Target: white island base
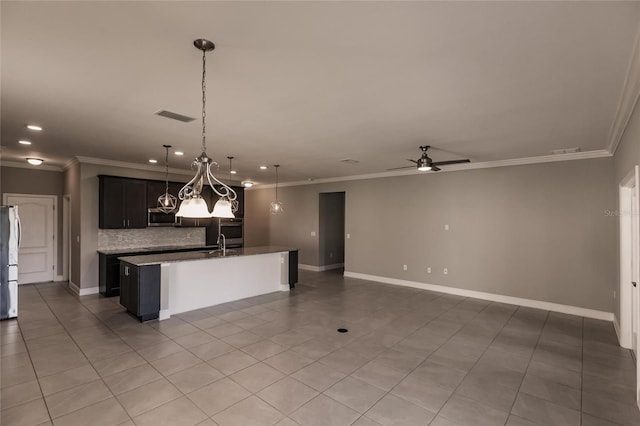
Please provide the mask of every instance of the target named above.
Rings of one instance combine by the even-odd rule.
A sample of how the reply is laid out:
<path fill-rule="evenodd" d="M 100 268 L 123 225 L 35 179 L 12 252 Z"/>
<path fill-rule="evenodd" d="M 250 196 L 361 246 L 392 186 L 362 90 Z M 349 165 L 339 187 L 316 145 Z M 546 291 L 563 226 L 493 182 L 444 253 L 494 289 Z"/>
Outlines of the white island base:
<path fill-rule="evenodd" d="M 203 308 L 232 301 L 278 291 L 290 291 L 288 266 L 289 252 L 282 252 L 192 260 L 188 261 L 161 263 L 161 287 L 159 320 L 168 319 L 172 315 Z"/>

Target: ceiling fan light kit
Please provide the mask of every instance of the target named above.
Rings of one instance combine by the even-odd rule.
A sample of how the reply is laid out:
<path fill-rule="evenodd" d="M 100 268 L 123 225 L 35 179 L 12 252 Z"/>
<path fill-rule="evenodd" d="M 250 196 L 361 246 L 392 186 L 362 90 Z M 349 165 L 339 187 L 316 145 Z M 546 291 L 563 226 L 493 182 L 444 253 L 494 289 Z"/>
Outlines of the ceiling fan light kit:
<path fill-rule="evenodd" d="M 213 175 L 211 168 L 219 165 L 206 155 L 206 52 L 214 50 L 215 46 L 213 42 L 205 39 L 197 39 L 193 43 L 196 48 L 202 51 L 202 148 L 202 153 L 195 159 L 193 166 L 196 170 L 195 176 L 180 190 L 178 196 L 182 202 L 176 216 L 191 218 L 204 218 L 211 217 L 234 218 L 235 216 L 232 210 L 232 202 L 237 199 L 237 194 L 231 187 L 222 182 Z M 213 190 L 220 198 L 216 203 L 211 214 L 206 203 L 201 194 L 204 183 L 209 184 Z"/>

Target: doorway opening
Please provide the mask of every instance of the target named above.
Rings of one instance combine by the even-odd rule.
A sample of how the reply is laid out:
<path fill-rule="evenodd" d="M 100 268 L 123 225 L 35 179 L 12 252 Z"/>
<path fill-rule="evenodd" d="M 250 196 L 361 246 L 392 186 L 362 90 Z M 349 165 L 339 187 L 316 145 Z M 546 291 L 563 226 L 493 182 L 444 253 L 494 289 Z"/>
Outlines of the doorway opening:
<path fill-rule="evenodd" d="M 323 270 L 339 269 L 344 267 L 345 247 L 345 192 L 333 192 L 329 193 L 319 193 L 319 270 Z"/>

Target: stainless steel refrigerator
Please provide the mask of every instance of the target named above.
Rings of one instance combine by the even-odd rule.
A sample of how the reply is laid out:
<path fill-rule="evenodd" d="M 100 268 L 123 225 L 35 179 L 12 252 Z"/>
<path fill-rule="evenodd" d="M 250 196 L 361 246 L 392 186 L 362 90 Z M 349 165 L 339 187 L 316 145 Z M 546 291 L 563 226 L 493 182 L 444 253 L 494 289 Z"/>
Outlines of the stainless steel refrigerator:
<path fill-rule="evenodd" d="M 18 251 L 20 243 L 20 234 L 21 232 L 17 206 L 0 206 L 0 320 L 18 317 Z"/>

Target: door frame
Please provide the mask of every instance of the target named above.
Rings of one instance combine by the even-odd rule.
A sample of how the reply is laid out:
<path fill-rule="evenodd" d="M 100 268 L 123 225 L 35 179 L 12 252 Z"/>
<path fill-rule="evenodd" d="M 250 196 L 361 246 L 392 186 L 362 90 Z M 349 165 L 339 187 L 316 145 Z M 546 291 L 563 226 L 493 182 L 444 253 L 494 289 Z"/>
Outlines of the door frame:
<path fill-rule="evenodd" d="M 640 338 L 636 342 L 636 348 L 632 348 L 633 319 L 633 299 L 634 293 L 631 284 L 633 280 L 632 253 L 640 253 L 640 239 L 638 235 L 640 227 L 639 215 L 632 214 L 633 211 L 640 212 L 640 168 L 637 164 L 622 180 L 619 184 L 619 208 L 618 212 L 620 239 L 620 267 L 618 295 L 620 313 L 620 317 L 613 320 L 617 329 L 620 345 L 628 349 L 634 349 L 636 354 L 640 354 Z M 636 402 L 640 408 L 640 368 L 636 368 Z M 640 291 L 635 291 L 636 306 L 640 308 Z M 629 209 L 634 198 L 636 205 Z M 635 239 L 631 232 L 636 232 Z M 634 243 L 636 247 L 632 247 Z"/>
<path fill-rule="evenodd" d="M 62 198 L 63 207 L 62 208 L 62 213 L 63 217 L 62 224 L 62 272 L 61 281 L 69 281 L 70 279 L 71 264 L 70 247 L 71 236 L 70 217 L 71 200 L 70 195 L 64 195 Z"/>
<path fill-rule="evenodd" d="M 58 207 L 58 196 L 56 195 L 27 194 L 22 193 L 3 193 L 3 204 L 8 204 L 8 197 L 14 196 L 19 197 L 49 199 L 53 200 L 53 239 L 54 243 L 53 250 L 53 274 L 52 281 L 56 281 L 58 278 Z"/>

